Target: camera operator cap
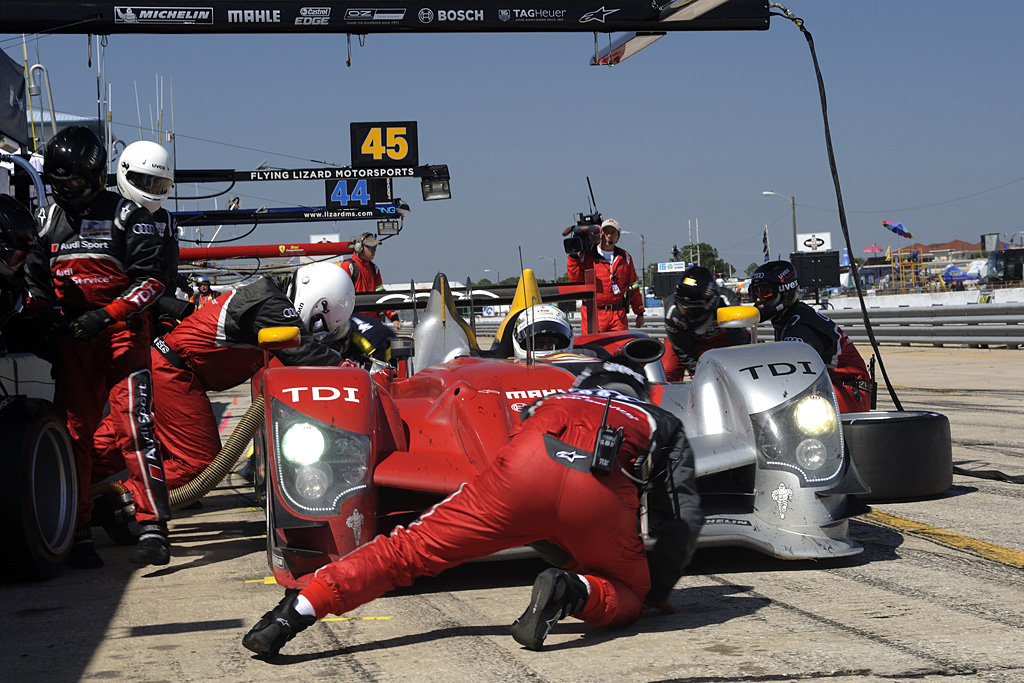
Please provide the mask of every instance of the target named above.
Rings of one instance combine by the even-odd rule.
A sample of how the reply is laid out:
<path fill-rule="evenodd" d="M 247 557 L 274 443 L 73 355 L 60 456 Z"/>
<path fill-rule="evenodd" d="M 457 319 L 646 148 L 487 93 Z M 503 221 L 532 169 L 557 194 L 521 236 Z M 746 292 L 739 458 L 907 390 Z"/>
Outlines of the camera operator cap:
<path fill-rule="evenodd" d="M 602 230 L 607 227 L 613 228 L 617 233 L 621 233 L 619 223 L 614 219 L 606 219 L 601 225 Z"/>
<path fill-rule="evenodd" d="M 357 241 L 364 247 L 376 247 L 382 242 L 377 238 L 373 234 L 368 232 L 363 232 L 359 237 Z"/>

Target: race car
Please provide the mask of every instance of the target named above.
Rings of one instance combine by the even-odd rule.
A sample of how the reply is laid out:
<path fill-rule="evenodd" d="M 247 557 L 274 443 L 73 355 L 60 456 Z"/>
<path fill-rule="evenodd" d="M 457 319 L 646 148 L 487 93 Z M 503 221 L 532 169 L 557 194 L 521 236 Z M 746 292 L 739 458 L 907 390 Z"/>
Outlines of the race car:
<path fill-rule="evenodd" d="M 867 510 L 854 494 L 868 492 L 846 451 L 835 397 L 824 364 L 808 346 L 793 341 L 713 350 L 703 356 L 691 383 L 666 383 L 659 361 L 662 345 L 638 331 L 578 336 L 572 352 L 530 361 L 510 360 L 506 344 L 516 315 L 541 297 L 531 271 L 527 270 L 491 349 L 481 350 L 467 322 L 459 315 L 445 276 L 438 275 L 414 335 L 414 354 L 403 377 L 389 369 L 269 367 L 257 383 L 266 422 L 257 437 L 257 483 L 266 508 L 268 558 L 277 582 L 287 587 L 304 586 L 312 572 L 398 524 L 408 523 L 489 465 L 530 401 L 570 387 L 576 375 L 590 363 L 620 353 L 644 363 L 652 388 L 652 400 L 681 418 L 692 446 L 707 521 L 699 539 L 700 546 L 741 546 L 784 559 L 839 557 L 860 553 L 861 547 L 849 537 L 848 519 Z M 725 309 L 722 325 L 756 325 L 756 309 Z"/>

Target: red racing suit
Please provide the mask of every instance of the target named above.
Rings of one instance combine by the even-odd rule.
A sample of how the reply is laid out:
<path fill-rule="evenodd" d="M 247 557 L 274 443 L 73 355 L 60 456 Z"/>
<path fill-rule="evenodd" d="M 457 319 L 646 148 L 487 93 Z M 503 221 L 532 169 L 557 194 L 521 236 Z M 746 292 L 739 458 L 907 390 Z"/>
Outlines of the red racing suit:
<path fill-rule="evenodd" d="M 698 334 L 692 329 L 686 317 L 675 304 L 670 307 L 665 317 L 665 325 L 667 337 L 665 344 L 666 350 L 661 360 L 668 381 L 682 381 L 687 371 L 692 376 L 700 356 L 707 350 L 750 343 L 750 335 L 747 331 L 736 328 L 721 328 L 714 317 L 719 306 L 729 306 L 738 305 L 739 299 L 731 290 L 716 287 L 719 299 L 706 330 Z"/>
<path fill-rule="evenodd" d="M 357 256 L 343 261 L 340 265 L 352 279 L 355 292 L 360 293 L 384 291 L 382 276 L 379 269 L 373 261 L 365 260 Z M 396 311 L 384 311 L 382 315 L 389 320 L 394 321 L 400 319 Z M 380 316 L 376 312 L 362 311 L 360 315 L 380 320 Z"/>
<path fill-rule="evenodd" d="M 834 387 L 839 408 L 841 413 L 869 411 L 871 407 L 872 382 L 863 359 L 847 335 L 831 320 L 802 301 L 798 301 L 772 320 L 776 341 L 802 341 L 812 346 L 825 363 Z"/>
<path fill-rule="evenodd" d="M 113 192 L 105 191 L 80 215 L 71 215 L 53 204 L 43 214 L 38 249 L 28 259 L 28 288 L 32 307 L 60 308 L 63 317 L 69 321 L 85 312 L 102 308 L 115 321 L 92 339 L 63 338 L 58 341 L 55 400 L 65 410 L 76 461 L 79 490 L 77 525 L 84 526 L 91 516 L 92 500 L 89 491 L 93 435 L 108 399 L 119 437 L 116 451 L 140 494 L 135 499 L 138 522 L 166 521 L 170 516 L 161 458 L 154 435 L 152 412 L 152 382 L 149 351 L 151 318 L 147 310 L 162 293 L 161 240 L 149 211 Z"/>
<path fill-rule="evenodd" d="M 585 279 L 584 273 L 588 270 L 594 270 L 596 283 L 596 304 L 598 311 L 598 332 L 627 330 L 629 326 L 627 318 L 627 310 L 631 307 L 635 315 L 642 315 L 645 309 L 643 294 L 640 288 L 631 256 L 624 250 L 615 246 L 611 262 L 607 261 L 595 246 L 581 255 L 571 255 L 567 257 L 567 277 L 571 283 L 583 283 Z M 589 333 L 587 313 L 585 305 L 581 311 L 582 334 Z"/>
<path fill-rule="evenodd" d="M 258 347 L 258 331 L 266 327 L 298 326 L 302 335 L 298 347 L 271 351 L 284 365 L 335 366 L 343 360 L 341 354 L 316 340 L 302 326 L 291 301 L 268 278 L 261 278 L 252 284 L 224 293 L 186 318 L 164 337 L 155 340 L 151 351 L 155 397 L 156 433 L 162 447 L 168 490 L 187 484 L 206 468 L 221 449 L 219 430 L 207 391 L 223 391 L 247 381 L 264 364 L 264 351 Z M 93 479 L 99 481 L 121 470 L 114 449 L 115 426 L 105 420 L 96 436 Z M 126 485 L 135 497 L 139 490 L 130 480 Z"/>
<path fill-rule="evenodd" d="M 545 397 L 524 411 L 524 422 L 514 431 L 510 442 L 497 452 L 493 464 L 407 527 L 398 527 L 388 536 L 379 536 L 335 562 L 320 568 L 302 593 L 312 603 L 318 619 L 329 613 L 345 613 L 398 586 L 409 586 L 416 576 L 433 575 L 460 563 L 531 542 L 549 541 L 572 556 L 565 569 L 583 574 L 591 593 L 582 611 L 575 616 L 597 627 L 629 625 L 644 613 L 643 601 L 649 591 L 660 601 L 665 599 L 692 555 L 703 520 L 694 478 L 693 457 L 679 421 L 666 411 L 607 390 L 574 390 Z M 609 475 L 590 473 L 591 452 L 607 406 L 607 425 L 624 429 L 624 442 L 617 456 L 617 465 Z M 650 520 L 659 537 L 649 567 L 638 528 L 639 488 L 636 479 L 648 479 Z"/>

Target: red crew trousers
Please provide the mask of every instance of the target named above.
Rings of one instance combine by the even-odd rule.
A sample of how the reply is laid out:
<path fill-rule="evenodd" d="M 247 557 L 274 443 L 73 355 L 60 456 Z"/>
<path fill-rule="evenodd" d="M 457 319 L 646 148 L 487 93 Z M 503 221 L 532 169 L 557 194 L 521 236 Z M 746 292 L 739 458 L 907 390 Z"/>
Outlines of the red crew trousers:
<path fill-rule="evenodd" d="M 123 322 L 116 322 L 94 338 L 82 341 L 68 340 L 59 344 L 59 362 L 55 391 L 56 402 L 65 409 L 76 462 L 79 496 L 76 522 L 78 526 L 86 526 L 91 516 L 93 503 L 89 491 L 92 475 L 93 436 L 109 399 L 111 420 L 117 437 L 114 451 L 120 459 L 118 470 L 127 467 L 135 492 L 136 518 L 139 522 L 168 520 L 170 516 L 161 458 L 154 433 L 152 410 L 152 377 L 150 368 L 148 317 L 141 330 L 132 333 Z"/>
<path fill-rule="evenodd" d="M 164 470 L 168 491 L 188 484 L 209 465 L 220 450 L 221 444 L 218 427 L 211 402 L 192 370 L 175 368 L 156 349 L 151 349 L 151 356 L 155 401 L 156 432 L 163 455 Z M 112 416 L 108 416 L 97 431 L 94 442 L 93 480 L 99 481 L 119 471 L 123 466 L 118 457 L 117 441 Z M 141 492 L 137 482 L 130 480 L 125 483 L 136 500 Z"/>
<path fill-rule="evenodd" d="M 624 331 L 629 329 L 628 315 L 628 310 L 624 308 L 612 310 L 604 310 L 598 307 L 598 316 L 597 321 L 598 325 L 597 332 L 620 331 Z M 588 322 L 588 315 L 585 305 L 581 309 L 581 328 L 584 335 L 589 333 Z"/>
<path fill-rule="evenodd" d="M 541 433 L 524 429 L 496 454 L 495 463 L 406 528 L 398 527 L 388 536 L 380 536 L 335 562 L 320 569 L 302 594 L 311 602 L 319 619 L 329 613 L 343 614 L 397 587 L 410 585 L 417 576 L 435 576 L 445 569 L 504 549 L 546 539 L 572 554 L 574 564 L 564 568 L 584 575 L 591 588 L 590 597 L 577 617 L 594 626 L 622 626 L 633 622 L 643 614 L 643 599 L 650 587 L 649 569 L 638 529 L 638 490 L 619 469 L 606 477 L 573 470 L 555 461 L 547 454 Z"/>

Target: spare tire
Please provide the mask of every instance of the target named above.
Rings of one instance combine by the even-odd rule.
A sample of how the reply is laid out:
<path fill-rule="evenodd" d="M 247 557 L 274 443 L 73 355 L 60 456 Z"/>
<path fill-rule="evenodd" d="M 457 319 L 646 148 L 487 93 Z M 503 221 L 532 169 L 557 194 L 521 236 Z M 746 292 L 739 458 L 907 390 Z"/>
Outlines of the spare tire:
<path fill-rule="evenodd" d="M 942 495 L 952 486 L 952 452 L 949 422 L 946 416 L 934 412 L 920 411 L 872 411 L 841 414 L 844 437 L 849 452 L 860 476 L 871 489 L 871 493 L 858 495 L 863 501 L 880 503 L 916 500 Z"/>
<path fill-rule="evenodd" d="M 2 463 L 4 475 L 0 489 L 0 526 L 4 531 L 4 539 L 11 544 L 0 572 L 6 577 L 23 579 L 50 578 L 59 573 L 69 554 L 74 534 L 77 506 L 77 483 L 75 461 L 63 414 L 48 401 L 18 397 L 0 411 L 0 438 L 4 444 Z"/>

